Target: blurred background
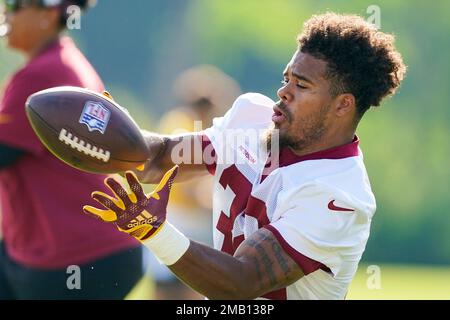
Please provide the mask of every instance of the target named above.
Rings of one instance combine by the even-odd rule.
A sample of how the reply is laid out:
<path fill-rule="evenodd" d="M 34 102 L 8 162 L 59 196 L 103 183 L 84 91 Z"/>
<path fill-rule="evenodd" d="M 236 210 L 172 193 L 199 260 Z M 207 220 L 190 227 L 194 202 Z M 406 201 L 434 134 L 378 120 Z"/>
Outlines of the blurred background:
<path fill-rule="evenodd" d="M 396 34 L 398 47 L 409 69 L 406 79 L 395 97 L 384 102 L 381 108 L 367 113 L 359 128 L 366 164 L 378 205 L 366 251 L 348 297 L 350 299 L 450 299 L 450 62 L 450 2 L 445 0 L 429 2 L 420 0 L 371 1 L 353 0 L 330 1 L 318 0 L 169 0 L 99 0 L 96 7 L 83 16 L 80 30 L 71 30 L 71 34 L 102 77 L 108 89 L 119 103 L 126 107 L 142 127 L 151 130 L 160 130 L 167 114 L 186 102 L 181 90 L 187 85 L 178 79 L 186 70 L 205 64 L 219 68 L 228 79 L 223 88 L 233 88 L 228 97 L 222 98 L 220 108 L 224 106 L 240 92 L 259 92 L 275 99 L 284 68 L 296 48 L 296 37 L 304 21 L 314 14 L 329 10 L 344 13 L 354 13 L 369 18 L 373 12 L 367 12 L 368 6 L 377 5 L 380 10 L 381 31 Z M 3 83 L 9 74 L 24 62 L 0 44 L 0 79 Z M 373 281 L 378 274 L 380 282 Z M 223 108 L 216 113 L 223 113 Z"/>

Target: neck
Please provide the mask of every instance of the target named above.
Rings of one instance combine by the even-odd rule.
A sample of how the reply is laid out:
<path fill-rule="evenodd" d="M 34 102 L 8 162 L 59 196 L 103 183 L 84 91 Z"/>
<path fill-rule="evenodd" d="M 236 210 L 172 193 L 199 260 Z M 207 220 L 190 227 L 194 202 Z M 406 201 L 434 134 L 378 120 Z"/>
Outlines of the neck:
<path fill-rule="evenodd" d="M 34 46 L 29 50 L 26 54 L 29 59 L 31 59 L 35 57 L 40 53 L 47 47 L 52 43 L 56 41 L 60 36 L 60 34 L 58 33 L 54 33 L 48 35 L 44 37 Z"/>
<path fill-rule="evenodd" d="M 351 143 L 353 140 L 356 132 L 353 130 L 345 134 L 335 134 L 335 133 L 324 136 L 318 141 L 311 144 L 305 147 L 298 149 L 290 148 L 296 155 L 301 156 L 333 148 Z"/>

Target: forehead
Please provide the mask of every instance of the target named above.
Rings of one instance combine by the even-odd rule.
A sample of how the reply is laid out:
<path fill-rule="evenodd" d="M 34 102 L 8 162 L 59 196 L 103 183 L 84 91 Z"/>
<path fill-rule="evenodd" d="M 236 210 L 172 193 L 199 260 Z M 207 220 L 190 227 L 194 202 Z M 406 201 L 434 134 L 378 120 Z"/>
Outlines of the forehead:
<path fill-rule="evenodd" d="M 307 53 L 304 53 L 298 50 L 294 54 L 292 58 L 286 67 L 285 71 L 289 71 L 296 74 L 300 75 L 304 75 L 313 80 L 317 80 L 324 79 L 327 67 L 327 63 L 323 60 L 318 59 Z"/>

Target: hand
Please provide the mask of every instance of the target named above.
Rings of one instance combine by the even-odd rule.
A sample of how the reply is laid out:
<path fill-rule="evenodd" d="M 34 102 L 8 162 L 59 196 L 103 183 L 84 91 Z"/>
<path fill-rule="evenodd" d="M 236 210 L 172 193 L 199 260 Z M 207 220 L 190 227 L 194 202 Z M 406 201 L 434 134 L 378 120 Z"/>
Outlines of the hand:
<path fill-rule="evenodd" d="M 89 206 L 84 206 L 83 211 L 87 214 L 99 218 L 104 221 L 114 223 L 120 231 L 127 233 L 131 235 L 140 241 L 145 241 L 154 235 L 163 225 L 166 220 L 166 209 L 173 181 L 178 171 L 178 166 L 175 166 L 166 173 L 156 188 L 152 193 L 145 195 L 144 191 L 135 174 L 131 171 L 127 171 L 125 176 L 132 193 L 128 193 L 114 178 L 109 178 L 105 179 L 105 184 L 115 194 L 114 198 L 102 192 L 96 191 L 92 193 L 91 197 L 107 209 L 104 210 Z"/>

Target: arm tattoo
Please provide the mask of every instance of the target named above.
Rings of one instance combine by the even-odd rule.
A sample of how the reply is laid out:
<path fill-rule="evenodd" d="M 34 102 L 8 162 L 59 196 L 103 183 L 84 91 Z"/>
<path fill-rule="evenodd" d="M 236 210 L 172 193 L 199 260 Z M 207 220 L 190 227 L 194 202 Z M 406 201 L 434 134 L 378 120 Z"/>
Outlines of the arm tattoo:
<path fill-rule="evenodd" d="M 254 264 L 257 276 L 258 283 L 261 284 L 263 280 L 263 279 L 259 262 L 257 258 L 256 257 L 252 257 L 253 264 Z"/>
<path fill-rule="evenodd" d="M 252 239 L 250 239 L 245 243 L 249 246 L 255 249 L 263 263 L 265 267 L 268 276 L 270 280 L 270 285 L 275 285 L 276 283 L 276 279 L 273 268 L 272 267 L 272 262 L 266 251 L 259 242 L 256 241 Z M 258 275 L 262 281 L 262 276 L 260 270 L 260 264 L 258 258 L 255 257 L 254 260 L 256 263 L 256 267 L 259 273 Z"/>
<path fill-rule="evenodd" d="M 270 284 L 275 286 L 277 283 L 277 282 L 273 266 L 273 263 L 266 250 L 260 245 L 258 245 L 257 248 L 256 248 L 261 256 L 262 260 L 264 264 L 270 280 Z"/>
<path fill-rule="evenodd" d="M 263 289 L 276 289 L 284 287 L 292 283 L 303 275 L 302 271 L 298 266 L 283 249 L 275 237 L 265 229 L 254 233 L 249 239 L 246 239 L 236 253 L 236 257 L 248 257 L 253 267 L 255 279 L 258 283 L 258 287 L 262 290 L 268 292 Z"/>
<path fill-rule="evenodd" d="M 269 237 L 269 236 L 257 233 L 257 235 L 260 239 L 262 241 L 266 241 L 270 242 L 274 255 L 278 262 L 286 277 L 288 277 L 288 275 L 291 270 L 286 260 L 283 256 L 284 251 L 283 250 L 279 243 L 273 237 Z"/>
<path fill-rule="evenodd" d="M 283 271 L 286 278 L 288 277 L 290 271 L 291 271 L 285 258 L 283 257 L 282 252 L 283 249 L 281 247 L 278 243 L 272 240 L 272 248 L 274 252 L 278 262 Z"/>

